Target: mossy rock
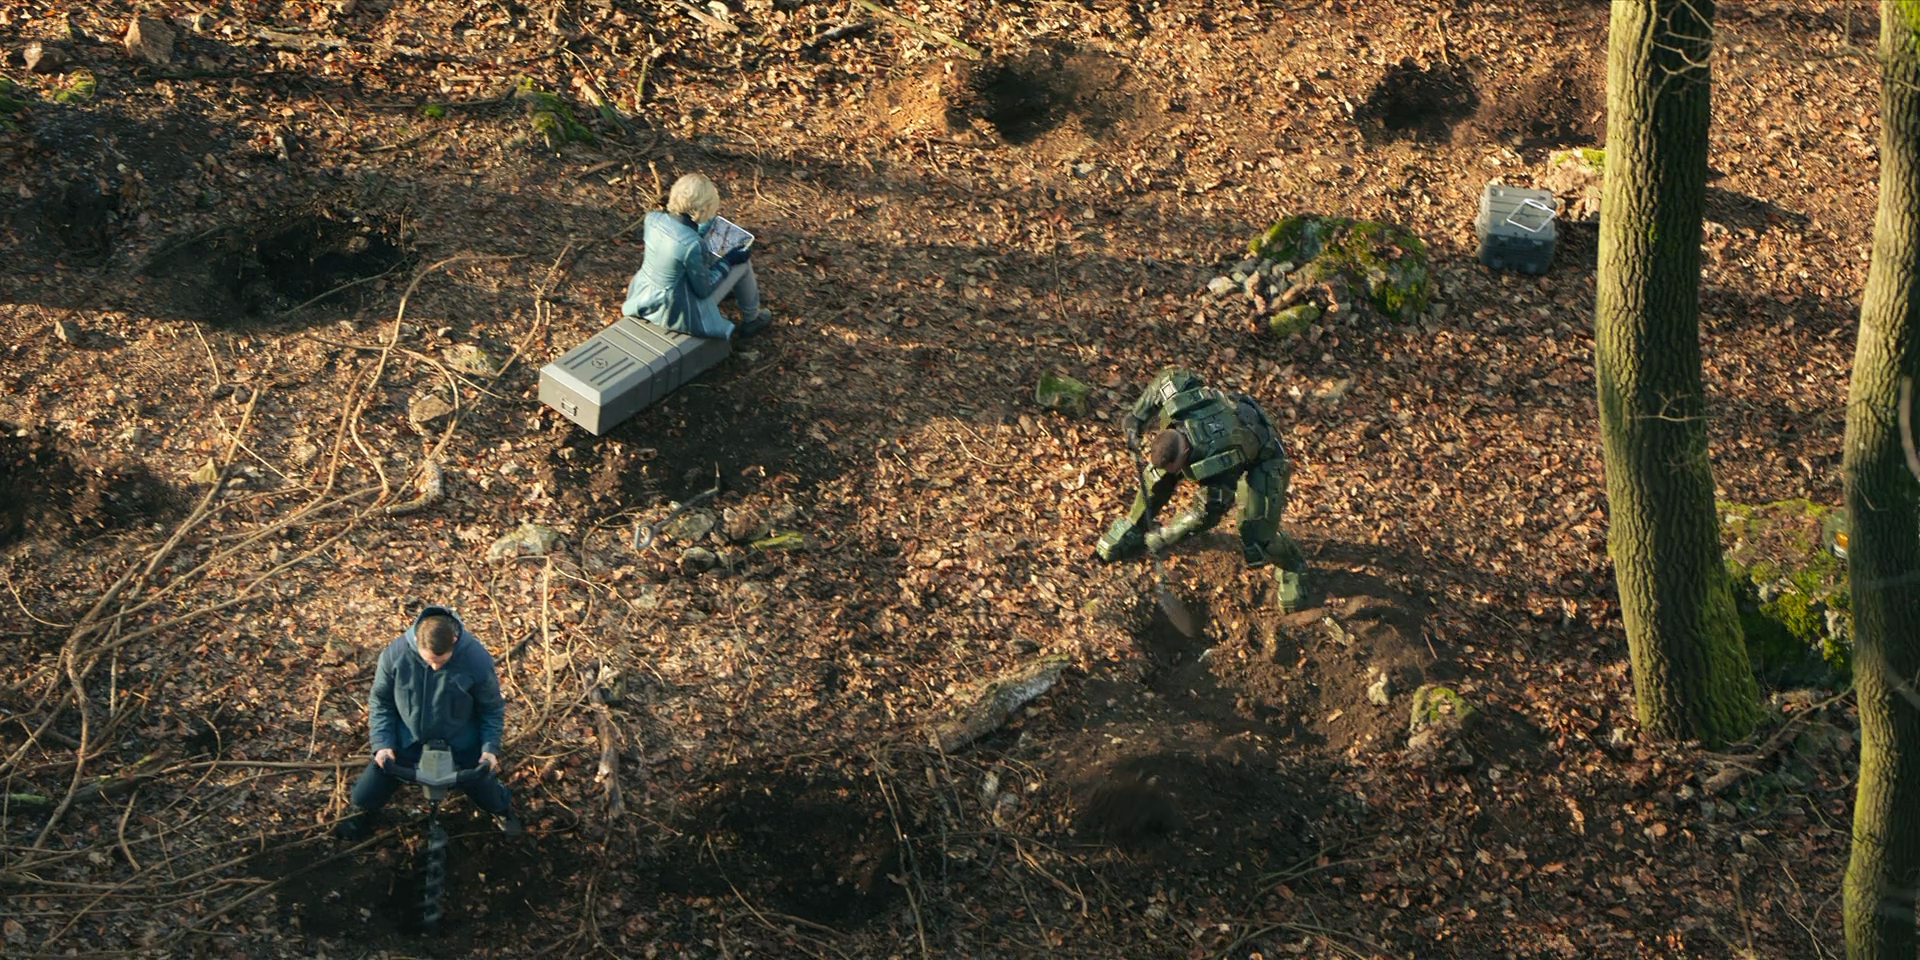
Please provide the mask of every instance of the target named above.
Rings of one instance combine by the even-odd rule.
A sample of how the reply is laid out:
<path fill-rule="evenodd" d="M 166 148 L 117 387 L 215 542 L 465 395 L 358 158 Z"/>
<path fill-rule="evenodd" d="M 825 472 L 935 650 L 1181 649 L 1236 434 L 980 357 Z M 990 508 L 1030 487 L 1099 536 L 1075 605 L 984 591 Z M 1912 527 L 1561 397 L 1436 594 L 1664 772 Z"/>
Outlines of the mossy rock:
<path fill-rule="evenodd" d="M 1041 408 L 1054 410 L 1066 415 L 1078 417 L 1087 414 L 1090 388 L 1086 384 L 1068 376 L 1044 373 L 1036 387 L 1035 401 Z"/>
<path fill-rule="evenodd" d="M 98 83 L 94 74 L 86 70 L 76 70 L 66 78 L 64 83 L 53 88 L 49 97 L 55 103 L 73 105 L 91 101 L 97 93 Z"/>
<path fill-rule="evenodd" d="M 1277 312 L 1269 318 L 1269 329 L 1274 336 L 1283 337 L 1306 333 L 1314 322 L 1320 318 L 1323 312 L 1317 304 L 1308 303 L 1297 305 Z"/>
<path fill-rule="evenodd" d="M 1588 168 L 1597 174 L 1604 175 L 1605 165 L 1605 150 L 1587 147 L 1579 147 L 1553 152 L 1550 156 L 1548 166 L 1552 168 L 1562 166 L 1576 166 Z"/>
<path fill-rule="evenodd" d="M 1378 222 L 1314 215 L 1294 215 L 1277 222 L 1249 244 L 1250 255 L 1279 262 L 1289 261 L 1316 269 L 1318 275 L 1343 274 L 1355 289 L 1366 291 L 1368 301 L 1381 314 L 1402 323 L 1412 323 L 1424 313 L 1431 298 L 1432 280 L 1425 242 L 1403 228 Z"/>
<path fill-rule="evenodd" d="M 557 150 L 572 142 L 591 143 L 596 140 L 592 131 L 579 122 L 569 106 L 557 95 L 540 89 L 531 79 L 523 79 L 515 90 L 515 97 L 528 105 L 531 126 L 535 135 L 544 141 L 550 149 Z"/>
<path fill-rule="evenodd" d="M 1441 729 L 1458 732 L 1466 730 L 1478 715 L 1478 710 L 1453 689 L 1442 685 L 1429 683 L 1421 686 L 1413 693 L 1409 724 L 1409 734 L 1416 734 L 1429 729 Z"/>
<path fill-rule="evenodd" d="M 1751 662 L 1760 678 L 1779 687 L 1815 684 L 1843 686 L 1850 680 L 1853 631 L 1847 568 L 1832 550 L 1834 535 L 1844 526 L 1835 522 L 1839 511 L 1801 498 L 1758 505 L 1719 504 L 1727 564 Z"/>
<path fill-rule="evenodd" d="M 26 102 L 22 95 L 22 89 L 9 78 L 0 75 L 0 114 L 7 114 L 16 112 L 25 108 Z"/>

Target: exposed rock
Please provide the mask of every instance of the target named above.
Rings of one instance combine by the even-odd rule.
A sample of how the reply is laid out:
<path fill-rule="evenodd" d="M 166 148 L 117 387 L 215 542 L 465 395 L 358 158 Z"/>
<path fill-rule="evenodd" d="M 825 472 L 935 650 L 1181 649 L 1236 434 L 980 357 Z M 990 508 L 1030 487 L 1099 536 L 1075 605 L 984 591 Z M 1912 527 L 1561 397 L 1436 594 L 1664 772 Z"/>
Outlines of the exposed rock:
<path fill-rule="evenodd" d="M 704 547 L 695 546 L 684 549 L 679 560 L 682 572 L 692 575 L 711 570 L 720 565 L 720 557 L 713 551 Z"/>
<path fill-rule="evenodd" d="M 1475 759 L 1459 741 L 1477 719 L 1478 711 L 1454 690 L 1437 684 L 1424 684 L 1414 692 L 1410 714 L 1407 758 L 1417 765 L 1441 765 L 1455 770 L 1471 767 Z"/>
<path fill-rule="evenodd" d="M 221 472 L 217 464 L 212 459 L 208 459 L 198 468 L 189 474 L 189 479 L 197 484 L 210 485 L 218 482 Z"/>
<path fill-rule="evenodd" d="M 426 424 L 452 413 L 455 409 L 454 405 L 437 392 L 427 392 L 415 396 L 409 401 L 408 412 L 409 421 L 416 426 Z"/>
<path fill-rule="evenodd" d="M 1844 753 L 1851 749 L 1851 738 L 1839 728 L 1824 722 L 1810 723 L 1796 738 L 1793 747 L 1794 754 L 1802 760 L 1813 761 L 1833 753 Z"/>
<path fill-rule="evenodd" d="M 478 346 L 470 344 L 462 344 L 449 347 L 442 351 L 442 358 L 453 368 L 462 372 L 491 377 L 500 371 L 500 362 Z"/>
<path fill-rule="evenodd" d="M 489 560 L 499 560 L 527 556 L 544 556 L 564 543 L 564 536 L 552 528 L 530 522 L 526 522 L 512 532 L 498 539 L 490 546 L 487 556 Z"/>
<path fill-rule="evenodd" d="M 1320 401 L 1337 403 L 1344 399 L 1353 386 L 1354 380 L 1351 376 L 1330 381 L 1315 388 L 1311 394 L 1312 398 Z"/>
<path fill-rule="evenodd" d="M 1412 323 L 1426 311 L 1433 289 L 1425 242 L 1403 228 L 1378 222 L 1300 214 L 1279 221 L 1250 243 L 1250 251 L 1261 259 L 1302 263 L 1293 277 L 1295 289 L 1330 282 L 1336 275 L 1366 293 L 1367 300 L 1384 316 L 1401 323 Z M 1283 296 L 1282 304 L 1292 303 Z"/>
<path fill-rule="evenodd" d="M 53 332 L 60 341 L 72 345 L 78 345 L 82 336 L 82 331 L 77 325 L 65 320 L 56 320 L 52 326 Z"/>
<path fill-rule="evenodd" d="M 66 63 L 65 53 L 59 47 L 49 46 L 36 41 L 27 45 L 23 52 L 23 60 L 29 73 L 46 74 L 58 72 Z"/>
<path fill-rule="evenodd" d="M 1547 162 L 1547 172 L 1537 180 L 1538 187 L 1552 192 L 1563 201 L 1564 216 L 1572 220 L 1597 222 L 1600 212 L 1604 171 L 1604 151 L 1590 148 L 1575 148 L 1551 153 Z"/>
<path fill-rule="evenodd" d="M 712 511 L 703 509 L 693 509 L 685 512 L 674 518 L 664 526 L 664 532 L 679 542 L 694 543 L 705 537 L 714 529 L 718 522 L 718 518 Z"/>
<path fill-rule="evenodd" d="M 1269 330 L 1274 336 L 1283 337 L 1306 333 L 1313 323 L 1319 320 L 1323 314 L 1322 308 L 1314 304 L 1309 303 L 1293 306 L 1276 312 L 1269 320 Z"/>
<path fill-rule="evenodd" d="M 765 536 L 769 529 L 769 525 L 764 517 L 757 511 L 742 509 L 728 508 L 722 513 L 721 526 L 724 537 L 736 543 L 744 543 L 753 541 Z"/>
<path fill-rule="evenodd" d="M 1390 703 L 1392 695 L 1392 685 L 1391 676 L 1382 670 L 1376 674 L 1376 679 L 1366 688 L 1366 696 L 1371 703 L 1384 707 Z"/>
<path fill-rule="evenodd" d="M 172 61 L 176 34 L 173 28 L 156 18 L 142 16 L 136 19 L 130 24 L 123 38 L 124 47 L 129 56 L 155 66 L 168 66 Z"/>
<path fill-rule="evenodd" d="M 1068 662 L 1065 656 L 1049 656 L 1029 665 L 1012 670 L 981 686 L 958 707 L 953 718 L 933 725 L 929 731 L 929 739 L 940 751 L 951 752 L 961 750 L 1001 727 L 1015 710 L 1046 692 L 1058 679 Z"/>

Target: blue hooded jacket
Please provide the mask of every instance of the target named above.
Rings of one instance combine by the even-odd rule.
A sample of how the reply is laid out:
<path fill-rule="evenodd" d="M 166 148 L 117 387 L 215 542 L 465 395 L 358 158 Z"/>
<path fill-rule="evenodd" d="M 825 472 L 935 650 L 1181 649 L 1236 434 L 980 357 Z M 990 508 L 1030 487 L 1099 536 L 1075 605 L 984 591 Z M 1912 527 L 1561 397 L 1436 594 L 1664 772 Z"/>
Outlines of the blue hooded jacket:
<path fill-rule="evenodd" d="M 689 224 L 684 218 L 656 210 L 645 217 L 643 233 L 644 255 L 642 266 L 631 279 L 622 311 L 625 316 L 639 318 L 680 334 L 725 340 L 731 337 L 735 327 L 709 299 L 716 285 L 727 276 L 730 266 L 711 254 L 704 243 L 705 230 Z"/>
<path fill-rule="evenodd" d="M 374 753 L 382 749 L 403 750 L 423 741 L 445 739 L 456 753 L 487 752 L 499 755 L 504 725 L 504 702 L 491 654 L 450 609 L 429 605 L 420 612 L 413 624 L 381 653 L 369 699 L 370 742 Z M 434 615 L 451 617 L 458 632 L 450 661 L 436 672 L 418 653 L 414 637 L 421 620 Z"/>

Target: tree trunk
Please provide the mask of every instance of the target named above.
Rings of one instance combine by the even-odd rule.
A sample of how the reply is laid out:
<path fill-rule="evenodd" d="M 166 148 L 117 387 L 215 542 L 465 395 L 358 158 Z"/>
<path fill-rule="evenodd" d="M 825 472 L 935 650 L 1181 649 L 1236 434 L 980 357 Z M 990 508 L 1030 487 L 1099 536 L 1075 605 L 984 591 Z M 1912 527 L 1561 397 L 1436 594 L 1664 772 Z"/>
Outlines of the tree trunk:
<path fill-rule="evenodd" d="M 1698 326 L 1698 296 L 1711 98 L 1712 0 L 1641 0 L 1613 5 L 1609 41 L 1608 134 L 1596 306 L 1596 381 L 1611 514 L 1609 541 L 1632 658 L 1639 720 L 1655 736 L 1720 744 L 1746 736 L 1759 716 L 1757 692 L 1723 561 L 1707 438 Z"/>
<path fill-rule="evenodd" d="M 1920 693 L 1914 686 L 1920 664 L 1920 482 L 1908 469 L 1899 413 L 1901 381 L 1916 376 L 1915 326 L 1920 314 L 1920 0 L 1898 0 L 1882 6 L 1882 119 L 1880 192 L 1870 272 L 1864 295 L 1850 390 L 1843 466 L 1849 519 L 1849 561 L 1856 641 L 1854 679 L 1861 726 L 1861 752 L 1850 861 L 1844 885 L 1847 956 L 1853 960 L 1914 959 L 1916 950 L 1916 886 L 1920 884 Z"/>

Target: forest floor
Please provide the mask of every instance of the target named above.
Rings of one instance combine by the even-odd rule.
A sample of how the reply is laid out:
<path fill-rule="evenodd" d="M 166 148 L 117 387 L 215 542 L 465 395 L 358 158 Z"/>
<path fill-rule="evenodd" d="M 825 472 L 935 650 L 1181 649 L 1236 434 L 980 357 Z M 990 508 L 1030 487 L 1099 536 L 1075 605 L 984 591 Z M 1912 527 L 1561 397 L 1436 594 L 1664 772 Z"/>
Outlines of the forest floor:
<path fill-rule="evenodd" d="M 1768 690 L 1771 749 L 1652 744 L 1640 736 L 1609 560 L 1592 376 L 1595 227 L 1566 221 L 1546 275 L 1493 274 L 1476 262 L 1473 219 L 1486 182 L 1536 183 L 1554 149 L 1604 145 L 1605 2 L 1130 3 L 746 0 L 726 8 L 651 0 L 134 3 L 4 0 L 6 260 L 0 267 L 0 740 L 8 795 L 4 816 L 4 952 L 221 956 L 1010 957 L 1835 957 L 1856 754 L 1851 706 L 1827 691 Z M 1846 379 L 1877 187 L 1877 26 L 1867 5 L 1809 1 L 1722 5 L 1701 321 L 1716 477 L 1727 503 L 1836 502 Z M 1151 566 L 1094 563 L 1090 547 L 1136 485 L 1117 419 L 1157 368 L 1177 362 L 1258 399 L 1277 420 L 1295 467 L 1286 524 L 1305 544 L 1322 606 L 1284 617 L 1228 532 L 1196 537 L 1164 558 L 1173 589 L 1205 622 L 1189 640 L 1156 607 Z M 416 929 L 424 803 L 402 793 L 389 828 L 359 846 L 329 838 L 366 751 L 366 693 L 376 655 L 424 602 L 455 605 L 497 658 L 508 699 L 506 776 L 530 830 L 511 840 L 453 800 L 446 924 L 433 938 Z M 642 253 L 632 226 L 688 170 L 719 182 L 726 215 L 759 234 L 758 273 L 777 325 L 692 384 L 597 439 L 537 402 L 539 367 L 609 324 Z M 1436 308 L 1409 325 L 1364 313 L 1283 341 L 1206 288 L 1270 222 L 1306 211 L 1396 222 L 1426 239 L 1440 285 Z M 1061 678 L 977 744 L 942 752 L 925 733 L 990 680 L 1062 656 Z M 1430 680 L 1456 688 L 1484 718 L 1445 764 L 1406 752 L 1409 692 Z M 1050 371 L 1094 386 L 1085 417 L 1039 410 L 1033 388 Z M 487 545 L 527 521 L 565 535 L 547 555 L 490 562 Z M 631 533 L 714 483 L 722 492 L 638 554 Z M 141 12 L 173 32 L 146 61 L 121 40 Z M 433 462 L 445 500 L 397 515 Z M 609 729 L 617 771 L 596 776 Z"/>

